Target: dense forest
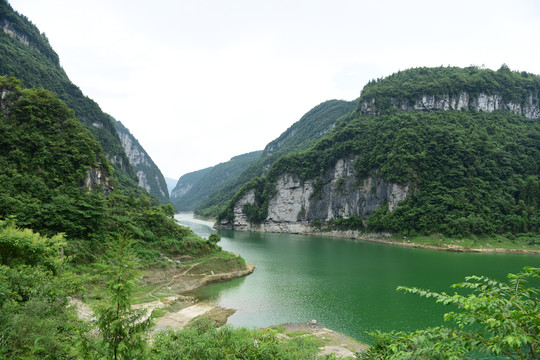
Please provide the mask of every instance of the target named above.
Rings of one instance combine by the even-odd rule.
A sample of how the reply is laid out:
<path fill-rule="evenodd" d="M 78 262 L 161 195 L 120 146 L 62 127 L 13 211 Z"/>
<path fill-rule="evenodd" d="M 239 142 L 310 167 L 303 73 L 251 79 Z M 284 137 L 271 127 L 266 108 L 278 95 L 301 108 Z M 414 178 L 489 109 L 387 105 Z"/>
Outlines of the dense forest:
<path fill-rule="evenodd" d="M 160 244 L 183 239 L 197 247 L 198 239 L 188 229 L 177 226 L 173 218 L 174 212 L 171 205 L 157 205 L 156 199 L 148 196 L 144 190 L 128 193 L 116 188 L 118 181 L 99 144 L 90 132 L 79 123 L 71 109 L 53 93 L 43 89 L 23 89 L 21 82 L 14 78 L 0 77 L 0 88 L 4 96 L 1 103 L 0 162 L 0 218 L 5 219 L 14 216 L 17 224 L 50 236 L 63 232 L 69 241 L 67 249 L 78 246 L 80 240 L 86 245 L 79 248 L 84 254 L 72 249 L 80 256 L 87 256 L 91 250 L 99 249 L 108 234 L 121 230 L 129 231 L 146 244 L 153 244 L 155 254 L 159 253 Z"/>
<path fill-rule="evenodd" d="M 281 157 L 292 152 L 304 150 L 310 146 L 317 140 L 322 137 L 334 127 L 337 120 L 346 114 L 352 111 L 356 108 L 357 101 L 329 100 L 316 106 L 305 114 L 302 118 L 281 134 L 278 138 L 267 144 L 260 159 L 254 162 L 233 181 L 214 192 L 195 209 L 196 214 L 202 216 L 215 218 L 225 208 L 227 204 L 240 189 L 243 185 L 249 182 L 253 178 L 262 176 L 267 173 L 272 164 Z"/>
<path fill-rule="evenodd" d="M 424 112 L 418 111 L 403 111 L 390 107 L 376 116 L 364 116 L 357 112 L 344 117 L 333 130 L 308 150 L 287 155 L 279 159 L 264 178 L 253 180 L 238 193 L 225 211 L 220 214 L 220 219 L 231 218 L 233 205 L 247 190 L 256 189 L 257 204 L 246 209 L 252 222 L 265 222 L 269 201 L 275 193 L 276 179 L 284 173 L 296 174 L 304 181 L 316 181 L 333 168 L 338 159 L 356 157 L 355 176 L 360 179 L 370 176 L 381 177 L 392 183 L 411 184 L 414 191 L 392 212 L 384 205 L 368 217 L 366 227 L 359 218 L 333 219 L 342 229 L 352 228 L 373 231 L 388 231 L 407 234 L 430 234 L 439 233 L 451 236 L 463 236 L 471 234 L 493 234 L 538 232 L 540 224 L 538 209 L 540 194 L 539 172 L 540 146 L 540 124 L 538 120 L 502 111 L 487 113 L 473 110 Z M 427 74 L 433 83 L 442 82 L 451 74 L 461 74 L 464 82 L 471 69 L 415 69 L 381 80 L 366 87 L 365 92 L 372 95 L 379 91 L 384 95 L 399 93 L 403 77 L 413 82 L 417 74 Z M 525 88 L 516 92 L 535 91 L 530 85 L 538 83 L 539 77 L 532 74 L 509 72 L 505 67 L 498 71 L 474 69 L 476 76 L 469 80 L 475 84 L 477 76 L 500 86 L 492 89 L 503 88 L 505 83 L 499 84 L 500 79 L 513 79 L 511 84 L 520 84 Z M 414 94 L 423 94 L 431 89 L 428 82 L 425 89 L 416 90 Z M 423 84 L 422 76 L 417 83 Z M 395 77 L 401 81 L 392 82 Z"/>

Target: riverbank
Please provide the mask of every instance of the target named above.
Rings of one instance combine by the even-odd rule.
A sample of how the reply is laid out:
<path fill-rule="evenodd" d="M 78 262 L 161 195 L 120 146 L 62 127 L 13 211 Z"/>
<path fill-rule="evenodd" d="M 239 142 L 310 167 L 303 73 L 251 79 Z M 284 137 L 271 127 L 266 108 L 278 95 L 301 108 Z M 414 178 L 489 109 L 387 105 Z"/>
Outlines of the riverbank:
<path fill-rule="evenodd" d="M 188 293 L 194 290 L 215 282 L 227 281 L 251 274 L 255 270 L 255 266 L 249 263 L 245 263 L 238 254 L 233 254 L 225 258 L 221 257 L 217 258 L 211 257 L 207 259 L 197 259 L 185 265 L 158 269 L 150 269 L 144 272 L 140 282 L 140 289 L 134 299 L 134 308 L 143 308 L 153 311 L 156 324 L 155 331 L 168 328 L 177 329 L 183 329 L 189 322 L 198 317 L 208 317 L 218 325 L 223 325 L 235 311 L 231 309 L 226 309 L 210 303 L 201 303 Z"/>
<path fill-rule="evenodd" d="M 501 237 L 495 237 L 490 240 L 485 239 L 467 238 L 460 239 L 448 238 L 438 235 L 433 236 L 411 237 L 399 237 L 388 234 L 373 234 L 352 230 L 344 231 L 332 230 L 330 231 L 315 231 L 305 232 L 301 234 L 316 236 L 343 238 L 405 247 L 427 249 L 440 251 L 457 252 L 490 253 L 529 254 L 540 255 L 540 237 L 530 240 L 531 244 L 520 242 L 516 243 Z"/>
<path fill-rule="evenodd" d="M 270 226 L 266 224 L 235 228 L 236 231 L 249 231 L 265 233 L 276 233 L 306 235 L 349 239 L 372 242 L 397 246 L 454 252 L 498 253 L 519 254 L 529 254 L 540 255 L 540 234 L 529 234 L 517 236 L 513 235 L 509 238 L 499 235 L 490 236 L 486 235 L 457 238 L 452 238 L 437 234 L 428 236 L 400 236 L 389 233 L 368 233 L 357 230 L 331 230 L 325 229 L 319 230 L 308 224 L 295 224 L 283 224 Z M 229 229 L 216 223 L 213 228 L 220 229 Z"/>

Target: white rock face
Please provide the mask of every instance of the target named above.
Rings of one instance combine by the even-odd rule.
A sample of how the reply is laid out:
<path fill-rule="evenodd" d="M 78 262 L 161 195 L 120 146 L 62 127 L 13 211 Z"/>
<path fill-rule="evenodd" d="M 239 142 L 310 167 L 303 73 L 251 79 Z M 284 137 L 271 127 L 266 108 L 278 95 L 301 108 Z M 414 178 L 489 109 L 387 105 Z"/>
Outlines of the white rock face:
<path fill-rule="evenodd" d="M 145 171 L 139 170 L 136 173 L 136 174 L 139 180 L 139 186 L 145 188 L 149 193 L 151 188 L 150 185 L 148 183 Z"/>
<path fill-rule="evenodd" d="M 254 190 L 250 190 L 235 204 L 234 209 L 234 221 L 233 228 L 240 230 L 251 230 L 251 225 L 243 211 L 244 205 L 249 204 L 255 204 L 255 195 Z"/>
<path fill-rule="evenodd" d="M 390 103 L 396 108 L 407 111 L 439 111 L 458 110 L 474 108 L 475 110 L 490 113 L 494 111 L 507 111 L 530 118 L 540 118 L 540 107 L 538 99 L 531 93 L 522 107 L 522 104 L 504 100 L 501 94 L 491 94 L 481 93 L 476 97 L 472 97 L 466 92 L 461 92 L 458 96 L 452 97 L 447 94 L 439 95 L 422 95 L 412 106 L 407 102 L 399 102 L 390 98 Z M 360 106 L 361 112 L 365 115 L 370 115 L 377 114 L 377 110 L 375 106 L 375 99 L 370 99 L 362 102 Z"/>
<path fill-rule="evenodd" d="M 234 206 L 234 222 L 231 224 L 225 221 L 216 226 L 225 228 L 231 227 L 237 230 L 245 230 L 269 232 L 302 233 L 307 233 L 313 230 L 311 225 L 315 220 L 326 221 L 340 217 L 360 216 L 365 218 L 386 201 L 391 212 L 397 207 L 398 203 L 406 198 L 410 191 L 409 186 L 405 186 L 388 182 L 378 177 L 369 177 L 358 182 L 354 174 L 354 158 L 352 159 L 341 159 L 337 162 L 333 171 L 325 178 L 324 183 L 316 193 L 314 180 L 301 181 L 298 176 L 290 174 L 284 174 L 278 178 L 276 185 L 276 194 L 269 202 L 267 219 L 261 224 L 251 224 L 243 212 L 245 204 L 255 204 L 255 194 L 253 190 L 246 193 Z"/>
<path fill-rule="evenodd" d="M 280 223 L 281 222 L 296 223 L 302 215 L 301 213 L 306 211 L 309 207 L 311 194 L 313 193 L 313 185 L 309 183 L 302 184 L 296 176 L 286 174 L 278 179 L 277 184 L 278 191 L 276 195 L 269 203 L 268 215 L 267 220 L 270 222 Z"/>
<path fill-rule="evenodd" d="M 138 185 L 153 194 L 157 196 L 161 195 L 164 200 L 169 198 L 167 191 L 166 184 L 160 180 L 159 176 L 152 173 L 148 169 L 157 169 L 148 155 L 144 150 L 132 136 L 131 134 L 117 127 L 117 132 L 125 152 L 131 165 L 136 172 L 138 179 Z"/>
<path fill-rule="evenodd" d="M 117 131 L 121 141 L 123 147 L 128 157 L 130 164 L 134 167 L 140 164 L 144 164 L 150 167 L 150 164 L 147 158 L 145 153 L 141 151 L 140 147 L 134 145 L 132 139 L 128 134 L 123 132 Z"/>

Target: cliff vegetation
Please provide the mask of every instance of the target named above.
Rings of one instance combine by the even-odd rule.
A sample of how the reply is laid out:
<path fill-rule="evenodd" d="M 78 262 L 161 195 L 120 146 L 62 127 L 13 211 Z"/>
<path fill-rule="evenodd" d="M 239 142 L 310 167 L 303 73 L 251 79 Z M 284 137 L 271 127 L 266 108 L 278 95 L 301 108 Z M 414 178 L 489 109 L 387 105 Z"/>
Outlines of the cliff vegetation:
<path fill-rule="evenodd" d="M 474 84 L 477 93 L 483 91 L 478 79 L 491 84 L 484 91 L 499 91 L 505 98 L 538 104 L 538 85 L 540 77 L 531 74 L 511 72 L 503 66 L 499 71 L 449 68 L 413 69 L 367 85 L 362 94 L 357 112 L 341 120 L 333 130 L 309 149 L 282 157 L 273 165 L 265 177 L 252 180 L 237 193 L 219 219 L 233 224 L 235 204 L 251 191 L 254 199 L 243 207 L 243 212 L 250 223 L 261 223 L 268 221 L 269 207 L 277 192 L 277 181 L 286 174 L 294 174 L 298 180 L 314 188 L 308 205 L 312 207 L 326 195 L 320 192 L 331 182 L 335 190 L 341 185 L 343 191 L 334 191 L 332 196 L 351 198 L 358 196 L 358 188 L 366 178 L 378 178 L 409 189 L 406 199 L 394 209 L 382 200 L 377 209 L 367 216 L 352 214 L 343 219 L 307 218 L 309 223 L 316 226 L 330 220 L 344 229 L 359 229 L 374 232 L 386 231 L 405 234 L 443 234 L 453 236 L 464 236 L 474 234 L 537 233 L 539 228 L 538 204 L 540 197 L 539 169 L 540 149 L 540 124 L 538 120 L 508 111 L 479 111 L 475 109 L 427 111 L 405 111 L 398 108 L 380 106 L 381 100 L 402 96 L 408 100 L 437 90 L 433 84 L 445 83 Z M 345 187 L 348 177 L 338 178 L 327 175 L 334 172 L 338 160 L 353 159 L 355 187 Z M 375 95 L 376 115 L 363 115 L 361 108 L 363 100 Z M 405 80 L 416 85 L 410 92 L 401 89 Z M 440 87 L 441 91 L 452 93 L 453 90 Z M 309 214 L 310 208 L 303 208 L 304 213 Z M 468 88 L 464 85 L 456 93 Z"/>

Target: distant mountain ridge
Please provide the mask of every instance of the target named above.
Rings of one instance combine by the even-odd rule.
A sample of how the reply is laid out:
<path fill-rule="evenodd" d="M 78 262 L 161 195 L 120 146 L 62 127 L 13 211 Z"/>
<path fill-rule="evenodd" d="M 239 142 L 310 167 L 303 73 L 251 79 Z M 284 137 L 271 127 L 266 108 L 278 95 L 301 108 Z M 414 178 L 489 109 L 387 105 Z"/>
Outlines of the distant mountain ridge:
<path fill-rule="evenodd" d="M 256 151 L 250 153 L 239 155 L 232 158 L 228 161 L 214 166 L 183 175 L 178 181 L 171 194 L 171 202 L 176 211 L 192 211 L 204 201 L 209 195 L 236 180 L 241 173 L 252 163 L 261 157 L 262 151 Z"/>
<path fill-rule="evenodd" d="M 328 100 L 316 106 L 305 114 L 301 119 L 293 124 L 276 139 L 267 144 L 264 149 L 261 158 L 254 162 L 234 181 L 214 192 L 195 209 L 195 213 L 201 216 L 212 217 L 216 217 L 225 207 L 235 194 L 245 184 L 254 178 L 265 175 L 273 163 L 283 156 L 292 152 L 306 149 L 332 129 L 340 118 L 345 115 L 356 109 L 358 101 Z"/>

